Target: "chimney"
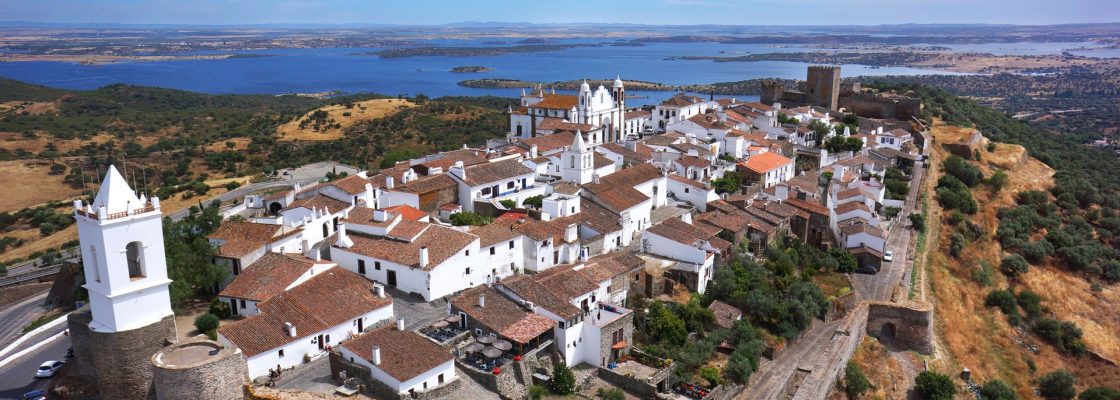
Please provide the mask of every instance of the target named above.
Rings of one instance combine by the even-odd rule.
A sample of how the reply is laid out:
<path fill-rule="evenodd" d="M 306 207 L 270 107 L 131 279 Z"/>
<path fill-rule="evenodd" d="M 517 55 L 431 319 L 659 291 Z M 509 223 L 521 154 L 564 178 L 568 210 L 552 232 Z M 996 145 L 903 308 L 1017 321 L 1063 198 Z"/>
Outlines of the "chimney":
<path fill-rule="evenodd" d="M 462 180 L 466 180 L 465 168 L 462 161 L 456 161 L 452 167 L 451 166 L 450 172 L 454 175 L 458 176 Z"/>
<path fill-rule="evenodd" d="M 75 210 L 78 211 L 82 210 L 83 208 L 82 200 L 78 199 L 76 199 L 75 201 L 74 199 L 73 205 Z"/>
<path fill-rule="evenodd" d="M 346 228 L 345 223 L 339 223 L 337 233 L 337 239 L 335 243 L 336 246 L 342 248 L 351 248 L 354 244 L 352 240 L 348 238 L 347 232 Z"/>
<path fill-rule="evenodd" d="M 399 331 L 404 331 L 405 329 L 405 325 L 404 321 L 405 321 L 403 317 L 396 319 L 396 329 Z"/>
<path fill-rule="evenodd" d="M 297 337 L 297 332 L 296 328 L 293 324 L 289 322 L 285 322 L 285 327 L 287 332 L 289 336 L 294 338 Z"/>
<path fill-rule="evenodd" d="M 378 222 L 385 222 L 387 219 L 387 212 L 383 210 L 374 210 L 373 217 L 374 215 L 374 220 Z"/>
<path fill-rule="evenodd" d="M 539 152 L 538 154 L 539 149 L 537 144 L 533 144 L 530 148 L 529 155 L 530 153 L 530 158 L 534 158 L 538 157 Z"/>
<path fill-rule="evenodd" d="M 427 246 L 421 246 L 419 250 L 419 267 L 424 268 L 428 265 L 429 259 L 429 255 Z"/>
<path fill-rule="evenodd" d="M 316 249 L 312 248 L 311 251 L 312 259 L 317 262 L 322 260 L 321 253 L 318 249 Z"/>
<path fill-rule="evenodd" d="M 485 308 L 485 294 L 480 294 L 478 298 L 478 306 L 481 308 Z"/>
<path fill-rule="evenodd" d="M 592 181 L 593 183 L 598 184 L 600 183 L 600 177 L 598 173 L 596 173 L 592 175 Z"/>
<path fill-rule="evenodd" d="M 589 248 L 586 246 L 584 246 L 580 248 L 580 252 L 579 261 L 582 263 L 587 262 L 589 257 Z"/>
<path fill-rule="evenodd" d="M 393 189 L 395 184 L 395 181 L 394 177 L 390 176 L 386 176 L 386 189 Z"/>
<path fill-rule="evenodd" d="M 883 133 L 883 127 L 881 126 L 880 125 L 877 129 L 877 133 L 878 135 L 882 135 Z"/>
<path fill-rule="evenodd" d="M 578 228 L 576 224 L 572 223 L 567 226 L 565 233 L 565 241 L 571 243 L 575 243 L 578 239 Z"/>
<path fill-rule="evenodd" d="M 543 211 L 541 213 L 540 220 L 546 222 L 552 220 L 551 214 L 549 212 Z"/>
<path fill-rule="evenodd" d="M 380 365 L 381 359 L 381 349 L 378 345 L 373 345 L 371 351 L 371 362 L 375 365 Z"/>
<path fill-rule="evenodd" d="M 691 213 L 685 213 L 681 215 L 681 219 L 682 221 L 691 225 L 693 222 L 692 218 Z"/>

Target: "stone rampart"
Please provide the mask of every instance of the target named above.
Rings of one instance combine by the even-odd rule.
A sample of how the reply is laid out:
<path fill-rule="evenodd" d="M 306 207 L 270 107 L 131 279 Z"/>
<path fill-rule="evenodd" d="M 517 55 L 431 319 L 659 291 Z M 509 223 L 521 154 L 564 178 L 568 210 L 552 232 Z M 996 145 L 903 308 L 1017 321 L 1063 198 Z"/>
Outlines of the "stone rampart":
<path fill-rule="evenodd" d="M 176 340 L 176 332 L 174 315 L 168 316 L 157 322 L 141 328 L 118 332 L 97 332 L 90 329 L 92 315 L 88 306 L 71 313 L 68 317 L 68 325 L 71 343 L 75 356 L 73 369 L 80 375 L 92 378 L 99 390 L 100 398 L 109 399 L 147 399 L 154 395 L 151 356 Z"/>

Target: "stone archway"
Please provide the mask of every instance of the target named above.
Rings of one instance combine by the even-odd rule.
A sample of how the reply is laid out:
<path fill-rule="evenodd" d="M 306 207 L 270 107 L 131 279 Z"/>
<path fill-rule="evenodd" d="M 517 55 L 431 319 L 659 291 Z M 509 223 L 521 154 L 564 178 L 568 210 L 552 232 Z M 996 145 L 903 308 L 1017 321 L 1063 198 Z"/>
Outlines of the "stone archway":
<path fill-rule="evenodd" d="M 926 354 L 931 354 L 933 350 L 932 337 L 933 309 L 929 303 L 905 303 L 869 302 L 866 329 L 868 334 L 886 342 L 896 344 Z"/>
<path fill-rule="evenodd" d="M 273 202 L 269 205 L 268 209 L 270 214 L 273 215 L 278 215 L 280 211 L 281 211 L 283 207 L 282 206 L 279 202 Z"/>

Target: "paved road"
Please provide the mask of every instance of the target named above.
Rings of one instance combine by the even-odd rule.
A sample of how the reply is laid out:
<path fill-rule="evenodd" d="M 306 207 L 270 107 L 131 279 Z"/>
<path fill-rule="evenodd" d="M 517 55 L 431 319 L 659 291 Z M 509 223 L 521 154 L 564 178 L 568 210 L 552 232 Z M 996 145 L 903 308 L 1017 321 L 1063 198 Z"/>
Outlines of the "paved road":
<path fill-rule="evenodd" d="M 300 183 L 302 186 L 316 181 L 316 179 L 309 180 L 289 181 L 275 181 L 255 183 L 240 187 L 232 191 L 228 192 L 203 200 L 202 204 L 207 205 L 215 200 L 220 200 L 224 203 L 233 200 L 240 200 L 245 196 L 252 193 L 277 188 L 290 187 L 296 183 Z M 166 215 L 174 221 L 180 220 L 189 215 L 189 206 L 188 208 Z"/>
<path fill-rule="evenodd" d="M 42 305 L 48 293 L 44 292 L 0 310 L 0 350 L 7 346 L 19 337 L 22 330 L 26 325 L 30 323 L 41 313 L 45 310 Z M 5 356 L 0 353 L 0 357 Z"/>
<path fill-rule="evenodd" d="M 17 399 L 26 392 L 37 389 L 45 390 L 49 384 L 49 379 L 38 379 L 34 378 L 35 371 L 43 362 L 51 360 L 65 360 L 64 356 L 70 345 L 69 337 L 64 336 L 5 366 L 0 368 L 0 399 Z M 40 335 L 40 337 L 47 337 L 50 335 Z"/>
<path fill-rule="evenodd" d="M 903 278 L 912 267 L 913 263 L 913 250 L 910 245 L 911 237 L 914 232 L 909 226 L 908 217 L 918 206 L 918 199 L 921 193 L 921 183 L 926 169 L 920 166 L 915 166 L 909 192 L 903 208 L 888 234 L 887 249 L 893 252 L 894 262 L 885 262 L 880 272 L 874 275 L 862 274 L 855 274 L 855 290 L 864 300 L 883 301 L 890 301 L 895 288 L 899 288 Z M 908 287 L 903 287 L 903 296 L 908 291 Z"/>

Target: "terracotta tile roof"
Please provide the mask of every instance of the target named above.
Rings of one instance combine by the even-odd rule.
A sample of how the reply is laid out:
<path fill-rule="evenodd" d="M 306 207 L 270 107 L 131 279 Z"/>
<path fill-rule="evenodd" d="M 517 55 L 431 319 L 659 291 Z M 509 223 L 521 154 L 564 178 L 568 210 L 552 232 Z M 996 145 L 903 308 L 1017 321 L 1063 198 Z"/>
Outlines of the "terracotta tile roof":
<path fill-rule="evenodd" d="M 835 207 L 835 211 L 837 215 L 841 215 L 852 211 L 859 210 L 870 212 L 871 210 L 862 202 L 855 201 L 842 204 Z"/>
<path fill-rule="evenodd" d="M 693 219 L 698 223 L 706 223 L 714 227 L 734 233 L 744 232 L 750 224 L 750 217 L 741 211 L 730 213 L 726 213 L 714 211 L 710 211 L 698 215 Z"/>
<path fill-rule="evenodd" d="M 673 174 L 668 176 L 668 179 L 690 186 L 696 188 L 705 190 L 710 189 L 710 186 L 702 182 L 691 179 L 686 178 L 679 175 Z"/>
<path fill-rule="evenodd" d="M 553 268 L 541 273 L 530 275 L 530 278 L 537 282 L 554 294 L 560 296 L 569 302 L 574 299 L 594 291 L 598 289 L 600 282 L 589 279 L 589 277 L 570 268 Z"/>
<path fill-rule="evenodd" d="M 660 103 L 660 106 L 677 107 L 685 107 L 696 104 L 704 102 L 701 98 L 694 96 L 689 95 L 682 93 L 678 93 L 672 97 Z"/>
<path fill-rule="evenodd" d="M 393 212 L 387 212 L 386 219 L 385 221 L 376 221 L 374 217 L 376 210 L 371 208 L 358 206 L 360 207 L 354 207 L 347 215 L 346 221 L 362 225 L 380 227 L 388 227 L 400 214 Z"/>
<path fill-rule="evenodd" d="M 695 168 L 708 168 L 711 164 L 709 160 L 698 157 L 685 155 L 679 158 L 674 162 L 686 168 L 690 167 Z"/>
<path fill-rule="evenodd" d="M 508 159 L 500 161 L 484 163 L 466 167 L 466 174 L 464 182 L 471 186 L 478 186 L 514 178 L 520 176 L 533 174 L 533 170 L 525 166 L 518 159 Z"/>
<path fill-rule="evenodd" d="M 619 155 L 621 155 L 624 159 L 624 164 L 636 164 L 643 163 L 652 159 L 651 154 L 648 153 L 644 154 L 634 151 L 628 149 L 623 146 L 616 143 L 606 143 L 598 146 L 598 149 Z"/>
<path fill-rule="evenodd" d="M 527 310 L 491 287 L 483 285 L 468 290 L 451 299 L 452 305 L 480 323 L 504 337 L 519 343 L 525 344 L 551 329 L 555 322 L 543 316 Z M 484 296 L 485 306 L 479 306 L 479 296 Z"/>
<path fill-rule="evenodd" d="M 623 169 L 601 178 L 599 183 L 611 186 L 624 186 L 633 187 L 646 182 L 660 178 L 664 175 L 658 167 L 651 164 L 642 164 Z"/>
<path fill-rule="evenodd" d="M 569 110 L 573 109 L 577 106 L 579 101 L 577 95 L 557 94 L 550 94 L 545 95 L 544 99 L 534 105 L 529 107 L 533 108 L 554 109 Z"/>
<path fill-rule="evenodd" d="M 352 205 L 350 203 L 344 202 L 322 194 L 316 194 L 306 198 L 296 200 L 289 204 L 284 210 L 289 210 L 302 207 L 308 209 L 328 210 L 328 212 L 333 213 L 338 212 Z"/>
<path fill-rule="evenodd" d="M 607 209 L 592 202 L 582 202 L 580 212 L 575 215 L 579 220 L 581 225 L 584 225 L 597 232 L 603 234 L 620 231 L 622 227 L 620 222 L 621 218 L 618 214 Z"/>
<path fill-rule="evenodd" d="M 538 155 L 569 146 L 573 144 L 575 138 L 573 132 L 561 132 L 548 135 L 542 135 L 531 138 L 518 140 L 526 150 L 533 145 L 537 145 L 538 149 Z"/>
<path fill-rule="evenodd" d="M 819 173 L 815 171 L 798 175 L 785 182 L 786 186 L 795 187 L 805 192 L 812 193 L 817 193 L 820 186 L 819 181 Z"/>
<path fill-rule="evenodd" d="M 385 208 L 385 210 L 395 214 L 400 214 L 404 220 L 415 221 L 420 221 L 428 217 L 428 214 L 421 210 L 406 204 L 394 206 Z"/>
<path fill-rule="evenodd" d="M 715 324 L 723 328 L 731 328 L 734 324 L 734 322 L 742 317 L 742 311 L 735 307 L 715 299 L 707 308 L 712 311 L 715 317 Z"/>
<path fill-rule="evenodd" d="M 445 189 L 457 187 L 457 182 L 446 173 L 423 177 L 407 183 L 396 183 L 394 189 L 389 189 L 395 191 L 421 194 L 434 192 Z"/>
<path fill-rule="evenodd" d="M 629 120 L 641 118 L 650 118 L 652 114 L 650 111 L 642 110 L 632 110 L 625 113 L 624 119 Z"/>
<path fill-rule="evenodd" d="M 748 102 L 750 103 L 746 103 L 746 106 L 759 110 L 766 112 L 767 111 L 773 111 L 774 109 L 773 107 L 760 102 Z"/>
<path fill-rule="evenodd" d="M 576 195 L 581 190 L 580 186 L 574 183 L 570 182 L 559 182 L 552 185 L 554 192 L 559 193 L 571 195 Z"/>
<path fill-rule="evenodd" d="M 837 193 L 836 197 L 838 200 L 842 200 L 859 196 L 864 196 L 865 194 L 860 188 L 856 187 L 857 188 L 846 189 L 841 191 Z"/>
<path fill-rule="evenodd" d="M 908 138 L 912 137 L 912 133 L 908 131 L 900 128 L 897 128 L 890 131 L 884 133 L 888 133 L 892 136 L 898 137 L 901 138 Z"/>
<path fill-rule="evenodd" d="M 487 161 L 485 150 L 477 149 L 458 149 L 437 154 L 434 159 L 418 164 L 429 169 L 435 167 L 441 168 L 446 171 L 457 162 L 461 162 L 466 166 L 483 163 Z"/>
<path fill-rule="evenodd" d="M 753 124 L 753 121 L 742 114 L 739 113 L 738 110 L 725 110 L 725 114 L 727 117 L 729 119 L 736 122 L 751 125 L 749 124 Z M 737 135 L 741 135 L 740 131 Z"/>
<path fill-rule="evenodd" d="M 746 161 L 738 163 L 743 167 L 760 174 L 766 173 L 787 165 L 792 164 L 792 160 L 774 152 L 765 152 L 760 154 L 752 156 Z"/>
<path fill-rule="evenodd" d="M 859 233 L 867 233 L 878 238 L 884 238 L 883 231 L 878 227 L 873 226 L 862 221 L 853 221 L 853 223 L 846 224 L 840 227 L 842 233 L 846 236 L 848 236 Z"/>
<path fill-rule="evenodd" d="M 344 178 L 326 183 L 325 186 L 332 186 L 352 195 L 357 195 L 365 192 L 365 185 L 370 182 L 367 179 L 357 175 L 352 175 Z"/>
<path fill-rule="evenodd" d="M 724 213 L 731 213 L 738 212 L 739 208 L 721 199 L 717 200 L 714 200 L 707 203 L 708 207 Z"/>
<path fill-rule="evenodd" d="M 613 212 L 620 213 L 639 205 L 651 198 L 630 186 L 612 186 L 608 188 L 601 185 L 608 185 L 600 182 L 600 184 L 591 184 L 585 185 L 585 189 L 588 189 L 596 199 L 603 203 L 602 205 Z"/>
<path fill-rule="evenodd" d="M 370 237 L 354 233 L 349 235 L 355 245 L 347 250 L 355 253 L 374 258 L 390 261 L 399 264 L 419 268 L 419 251 L 422 246 L 427 246 L 429 253 L 429 263 L 423 269 L 429 271 L 464 249 L 478 237 L 439 225 L 430 225 L 415 241 L 407 242 L 377 237 Z M 405 220 L 400 223 L 405 225 Z"/>
<path fill-rule="evenodd" d="M 660 146 L 668 146 L 675 143 L 681 139 L 672 137 L 667 134 L 663 134 L 661 135 L 650 136 L 643 139 L 641 141 L 647 145 Z"/>
<path fill-rule="evenodd" d="M 810 213 L 828 217 L 830 214 L 827 208 L 820 204 L 794 198 L 788 198 L 783 203 L 793 206 Z"/>
<path fill-rule="evenodd" d="M 543 308 L 564 319 L 571 319 L 577 316 L 581 313 L 580 309 L 558 295 L 541 284 L 532 279 L 527 275 L 518 275 L 510 278 L 504 279 L 500 285 L 508 289 L 518 296 L 526 300 L 534 303 L 534 305 Z"/>
<path fill-rule="evenodd" d="M 871 165 L 874 165 L 874 160 L 867 156 L 862 154 L 835 163 L 842 166 L 851 167 Z"/>
<path fill-rule="evenodd" d="M 809 218 L 808 212 L 797 208 L 791 205 L 770 201 L 764 202 L 760 201 L 756 201 L 753 206 L 766 211 L 774 215 L 784 218 L 789 218 L 794 216 L 798 216 L 802 218 Z"/>
<path fill-rule="evenodd" d="M 230 297 L 255 301 L 263 301 L 281 293 L 301 276 L 315 266 L 316 262 L 301 256 L 283 255 L 270 252 L 243 269 L 225 289 L 220 292 L 219 296 Z"/>
<path fill-rule="evenodd" d="M 648 232 L 685 245 L 694 246 L 703 241 L 708 240 L 718 234 L 719 229 L 714 227 L 702 224 L 690 224 L 683 221 L 678 218 L 670 218 L 657 225 L 650 227 Z"/>
<path fill-rule="evenodd" d="M 293 228 L 282 225 L 257 223 L 244 221 L 224 221 L 215 232 L 208 236 L 208 238 L 221 240 L 226 242 L 219 246 L 218 256 L 232 258 L 240 258 L 273 242 L 301 232 L 301 228 Z"/>
<path fill-rule="evenodd" d="M 376 346 L 380 347 L 380 363 L 376 367 L 400 382 L 406 382 L 440 366 L 454 360 L 454 356 L 440 346 L 418 333 L 411 331 L 399 331 L 393 326 L 389 326 L 367 332 L 343 342 L 341 346 L 367 360 L 372 360 L 372 348 Z"/>
<path fill-rule="evenodd" d="M 598 169 L 606 167 L 614 164 L 614 161 L 601 154 L 597 152 L 593 152 L 592 157 L 593 155 L 593 168 Z"/>
<path fill-rule="evenodd" d="M 514 219 L 500 218 L 490 224 L 472 229 L 470 233 L 480 238 L 480 248 L 484 249 L 499 244 L 505 243 L 519 237 L 524 235 L 516 230 L 512 227 L 518 222 Z"/>
<path fill-rule="evenodd" d="M 710 149 L 706 147 L 689 143 L 676 143 L 668 146 L 684 154 L 688 154 L 691 152 L 695 152 L 698 156 L 703 157 L 707 157 L 713 155 Z"/>
<path fill-rule="evenodd" d="M 359 275 L 343 268 L 330 268 L 301 284 L 258 304 L 259 314 L 221 326 L 217 332 L 227 338 L 249 358 L 295 341 L 302 340 L 307 336 L 341 324 L 347 324 L 360 316 L 385 307 L 392 307 L 393 299 L 389 297 L 377 297 L 372 290 L 373 284 Z M 296 328 L 298 338 L 290 337 L 285 328 L 285 323 L 292 323 Z"/>
<path fill-rule="evenodd" d="M 585 133 L 595 129 L 594 125 L 566 121 L 559 118 L 545 118 L 535 127 L 539 131 L 563 131 L 574 132 L 578 131 L 582 133 Z M 568 144 L 572 143 L 571 139 Z"/>
<path fill-rule="evenodd" d="M 409 241 L 413 241 L 416 237 L 424 232 L 429 228 L 436 225 L 425 222 L 409 220 L 402 220 L 393 226 L 393 228 L 388 232 L 387 237 L 400 240 Z"/>

